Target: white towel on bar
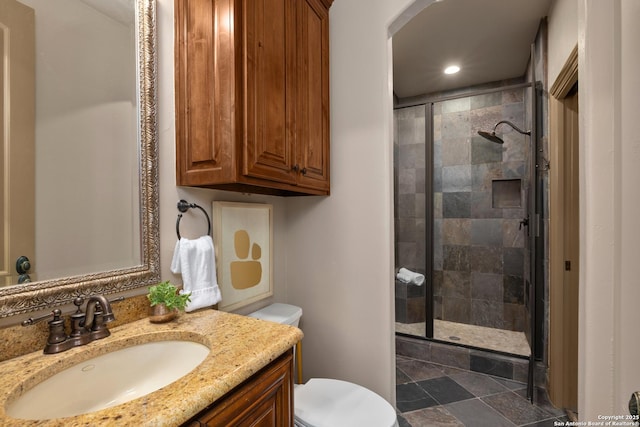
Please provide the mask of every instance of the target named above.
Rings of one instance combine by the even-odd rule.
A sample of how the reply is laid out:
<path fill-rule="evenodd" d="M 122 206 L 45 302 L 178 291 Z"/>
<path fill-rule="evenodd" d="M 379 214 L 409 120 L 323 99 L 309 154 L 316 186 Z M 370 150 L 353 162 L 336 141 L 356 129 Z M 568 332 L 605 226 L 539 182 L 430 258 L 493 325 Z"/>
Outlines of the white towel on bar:
<path fill-rule="evenodd" d="M 404 283 L 417 285 L 420 286 L 424 283 L 425 279 L 425 275 L 415 272 L 411 271 L 405 268 L 400 268 L 396 276 L 398 280 Z"/>
<path fill-rule="evenodd" d="M 187 304 L 185 311 L 189 312 L 216 304 L 221 300 L 221 293 L 217 282 L 215 256 L 213 241 L 211 237 L 207 235 L 194 240 L 182 238 L 177 241 L 171 265 L 171 271 L 174 273 L 181 273 L 183 282 L 183 289 L 181 293 L 191 293 L 191 301 Z"/>

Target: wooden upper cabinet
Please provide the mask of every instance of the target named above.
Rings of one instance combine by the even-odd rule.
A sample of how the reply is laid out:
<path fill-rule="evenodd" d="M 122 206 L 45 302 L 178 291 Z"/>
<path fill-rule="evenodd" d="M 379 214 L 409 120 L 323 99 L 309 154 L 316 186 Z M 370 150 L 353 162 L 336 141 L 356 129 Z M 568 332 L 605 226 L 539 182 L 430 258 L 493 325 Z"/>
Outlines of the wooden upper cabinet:
<path fill-rule="evenodd" d="M 295 70 L 293 59 L 295 52 L 294 17 L 296 0 L 243 0 L 243 49 L 246 53 L 243 80 L 245 131 L 243 144 L 244 152 L 243 175 L 292 184 L 296 184 L 296 175 L 292 167 L 295 160 L 295 81 L 290 77 Z"/>
<path fill-rule="evenodd" d="M 175 0 L 176 58 L 176 134 L 177 184 L 258 193 L 284 195 L 329 194 L 329 87 L 328 10 L 333 0 Z"/>
<path fill-rule="evenodd" d="M 300 167 L 299 184 L 322 191 L 329 191 L 329 147 L 330 143 L 329 126 L 329 19 L 327 7 L 319 0 L 299 0 L 297 14 L 297 63 L 296 67 L 297 85 L 297 100 L 296 131 L 299 144 L 296 162 Z"/>

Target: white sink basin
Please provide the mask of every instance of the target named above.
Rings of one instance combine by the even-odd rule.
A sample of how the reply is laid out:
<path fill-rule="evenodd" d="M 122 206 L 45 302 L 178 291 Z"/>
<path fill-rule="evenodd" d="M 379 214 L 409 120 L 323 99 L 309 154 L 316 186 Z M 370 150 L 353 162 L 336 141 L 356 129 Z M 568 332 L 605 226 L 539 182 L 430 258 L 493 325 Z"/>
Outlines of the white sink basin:
<path fill-rule="evenodd" d="M 206 358 L 210 351 L 208 347 L 198 343 L 187 341 L 160 341 L 136 345 L 115 351 L 87 360 L 60 372 L 38 384 L 5 407 L 7 415 L 20 419 L 38 420 L 67 417 L 88 413 L 118 405 L 151 393 L 177 380 L 192 371 Z"/>

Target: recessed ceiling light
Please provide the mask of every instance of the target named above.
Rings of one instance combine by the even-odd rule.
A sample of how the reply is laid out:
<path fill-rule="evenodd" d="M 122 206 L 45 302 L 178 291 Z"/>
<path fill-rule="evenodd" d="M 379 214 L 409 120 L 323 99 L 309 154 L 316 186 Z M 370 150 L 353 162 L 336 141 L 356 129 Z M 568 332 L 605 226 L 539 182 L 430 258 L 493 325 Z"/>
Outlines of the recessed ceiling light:
<path fill-rule="evenodd" d="M 460 67 L 456 65 L 452 65 L 445 68 L 444 73 L 447 74 L 454 74 L 460 71 Z"/>

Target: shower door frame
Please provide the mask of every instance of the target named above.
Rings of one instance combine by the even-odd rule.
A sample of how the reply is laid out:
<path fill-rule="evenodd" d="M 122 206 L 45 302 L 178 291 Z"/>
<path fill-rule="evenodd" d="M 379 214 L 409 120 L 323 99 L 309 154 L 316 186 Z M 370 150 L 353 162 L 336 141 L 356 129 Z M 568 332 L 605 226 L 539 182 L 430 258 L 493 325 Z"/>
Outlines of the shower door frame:
<path fill-rule="evenodd" d="M 425 265 L 426 284 L 425 295 L 425 339 L 436 342 L 486 351 L 529 360 L 529 369 L 528 394 L 531 399 L 533 391 L 535 359 L 540 360 L 542 331 L 543 325 L 537 325 L 536 319 L 541 315 L 544 307 L 536 301 L 542 297 L 542 286 L 538 283 L 543 273 L 543 267 L 541 261 L 544 248 L 541 240 L 542 216 L 540 210 L 542 193 L 539 188 L 538 141 L 538 115 L 540 89 L 532 74 L 531 81 L 493 88 L 472 91 L 454 95 L 438 97 L 419 96 L 405 102 L 399 102 L 393 109 L 422 106 L 425 108 L 425 161 L 427 165 L 433 165 L 434 157 L 433 116 L 433 107 L 434 103 L 517 89 L 531 89 L 531 126 L 530 145 L 528 197 L 528 205 L 525 212 L 529 221 L 527 231 L 530 260 L 530 268 L 526 279 L 530 279 L 529 294 L 530 356 L 525 356 L 434 338 L 434 287 L 433 282 L 434 268 L 434 202 L 433 198 L 434 180 L 432 173 L 425 174 L 425 193 L 431 196 L 425 198 L 425 230 L 426 248 L 430 256 L 426 256 Z M 534 53 L 532 48 L 532 59 Z"/>

